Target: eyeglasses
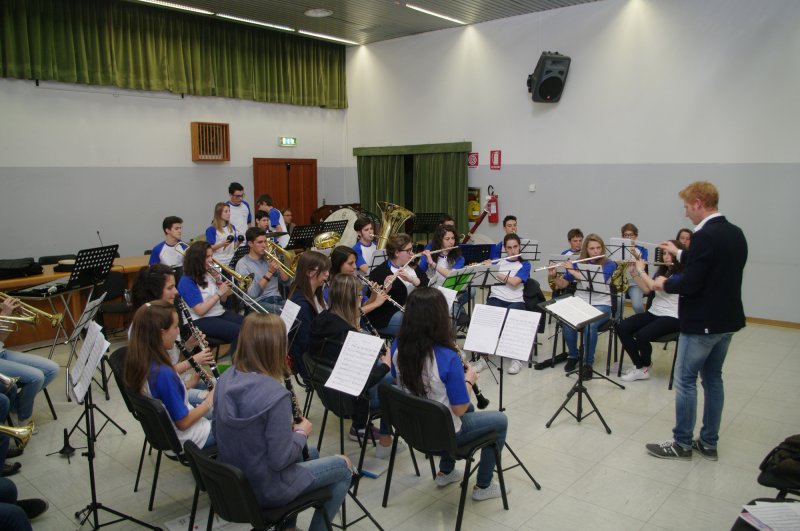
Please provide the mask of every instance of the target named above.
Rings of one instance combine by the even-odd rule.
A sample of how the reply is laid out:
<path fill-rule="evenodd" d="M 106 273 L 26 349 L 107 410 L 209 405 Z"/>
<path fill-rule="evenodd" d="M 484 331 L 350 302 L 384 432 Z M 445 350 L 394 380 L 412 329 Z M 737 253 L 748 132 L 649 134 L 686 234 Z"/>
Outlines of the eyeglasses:
<path fill-rule="evenodd" d="M 403 249 L 399 252 L 413 253 L 413 246 L 412 248 Z"/>
<path fill-rule="evenodd" d="M 240 199 L 244 197 L 246 195 L 243 193 L 239 194 L 233 194 L 232 197 L 234 198 L 238 198 Z"/>
<path fill-rule="evenodd" d="M 623 237 L 626 238 L 633 238 L 637 236 L 637 234 L 630 232 L 625 232 L 627 233 L 623 233 Z"/>

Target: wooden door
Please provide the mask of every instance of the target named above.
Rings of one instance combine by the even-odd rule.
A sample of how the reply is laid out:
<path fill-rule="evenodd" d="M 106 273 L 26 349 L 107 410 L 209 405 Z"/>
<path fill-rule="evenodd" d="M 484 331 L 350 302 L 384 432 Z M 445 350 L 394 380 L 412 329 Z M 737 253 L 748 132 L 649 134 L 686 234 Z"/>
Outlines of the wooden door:
<path fill-rule="evenodd" d="M 310 224 L 311 215 L 317 207 L 317 159 L 285 159 L 253 158 L 253 172 L 255 201 L 261 194 L 268 194 L 272 197 L 274 206 L 282 210 L 288 207 L 293 211 L 293 222 L 297 225 Z"/>

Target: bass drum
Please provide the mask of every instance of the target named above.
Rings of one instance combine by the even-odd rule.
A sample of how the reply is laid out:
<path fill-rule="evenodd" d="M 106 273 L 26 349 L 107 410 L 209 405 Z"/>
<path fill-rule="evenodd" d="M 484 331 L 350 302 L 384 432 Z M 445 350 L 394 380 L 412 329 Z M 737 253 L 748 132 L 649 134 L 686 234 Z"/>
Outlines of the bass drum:
<path fill-rule="evenodd" d="M 338 244 L 344 246 L 353 247 L 357 241 L 358 236 L 353 226 L 360 215 L 353 209 L 349 207 L 344 207 L 335 211 L 323 220 L 325 222 L 344 221 L 348 222 L 346 227 Z"/>

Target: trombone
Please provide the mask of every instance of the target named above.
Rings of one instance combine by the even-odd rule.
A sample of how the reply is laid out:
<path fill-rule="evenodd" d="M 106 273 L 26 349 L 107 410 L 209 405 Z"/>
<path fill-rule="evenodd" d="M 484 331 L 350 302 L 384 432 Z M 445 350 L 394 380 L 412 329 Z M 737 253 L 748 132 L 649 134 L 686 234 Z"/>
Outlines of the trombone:
<path fill-rule="evenodd" d="M 209 269 L 209 271 L 220 275 L 222 271 L 226 273 L 235 281 L 231 284 L 237 284 L 243 291 L 247 291 L 252 284 L 254 278 L 252 274 L 245 276 L 237 272 L 233 269 L 219 262 L 212 257 L 213 269 Z M 186 251 L 176 245 L 176 249 L 181 255 L 185 257 Z"/>
<path fill-rule="evenodd" d="M 244 289 L 235 282 L 230 282 L 229 285 L 231 292 L 241 300 L 249 309 L 258 313 L 269 313 L 264 307 L 248 294 L 246 289 Z M 208 272 L 212 274 L 212 276 L 218 276 L 222 277 L 222 273 L 224 266 L 215 261 L 208 269 Z M 248 287 L 252 283 L 253 275 L 244 276 L 234 271 L 237 278 L 249 279 Z"/>
<path fill-rule="evenodd" d="M 18 300 L 20 307 L 18 311 L 24 319 L 14 318 L 11 320 L 27 323 L 25 324 L 37 325 L 40 318 L 46 319 L 50 324 L 54 328 L 60 325 L 64 317 L 63 313 L 59 313 L 51 314 L 33 306 Z M 5 293 L 0 292 L 0 303 L 1 303 L 11 297 Z M 4 321 L 9 316 L 3 316 Z"/>

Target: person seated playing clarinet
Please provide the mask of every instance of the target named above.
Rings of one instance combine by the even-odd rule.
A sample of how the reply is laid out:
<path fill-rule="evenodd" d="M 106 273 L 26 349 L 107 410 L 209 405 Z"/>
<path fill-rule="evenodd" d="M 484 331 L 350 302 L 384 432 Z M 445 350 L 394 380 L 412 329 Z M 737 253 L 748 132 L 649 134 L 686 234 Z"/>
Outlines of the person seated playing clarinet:
<path fill-rule="evenodd" d="M 177 297 L 177 291 L 174 273 L 172 269 L 162 264 L 155 264 L 140 270 L 132 288 L 132 310 L 134 314 L 142 305 L 159 299 L 175 306 Z M 174 344 L 168 351 L 169 356 L 175 372 L 179 374 L 188 392 L 189 402 L 192 406 L 197 406 L 205 399 L 208 393 L 206 384 L 202 382 L 198 374 L 193 368 L 191 363 L 182 356 L 178 346 Z M 208 349 L 203 349 L 191 356 L 198 366 L 208 365 L 214 362 L 214 354 Z M 188 334 L 184 345 L 188 353 L 193 352 L 198 346 L 197 341 L 193 334 Z"/>
<path fill-rule="evenodd" d="M 253 281 L 246 293 L 270 313 L 280 313 L 285 301 L 280 294 L 280 283 L 289 281 L 290 277 L 280 266 L 277 260 L 266 260 L 267 239 L 263 230 L 252 226 L 246 232 L 246 238 L 250 251 L 238 261 L 235 268 L 236 272 L 244 276 L 253 275 Z"/>
<path fill-rule="evenodd" d="M 392 348 L 392 375 L 396 377 L 399 386 L 413 395 L 440 402 L 449 408 L 454 426 L 457 445 L 463 445 L 493 431 L 498 434 L 498 452 L 503 450 L 508 422 L 505 413 L 488 411 L 476 412 L 470 400 L 470 393 L 479 376 L 473 367 L 467 366 L 466 371 L 453 338 L 448 308 L 443 294 L 434 288 L 422 287 L 413 291 L 408 297 L 401 328 Z M 481 452 L 472 499 L 477 501 L 501 497 L 500 485 L 493 481 L 493 472 L 496 463 L 494 451 L 487 446 Z M 440 460 L 435 482 L 439 488 L 463 480 L 463 472 L 455 468 L 455 461 L 449 456 L 443 455 Z"/>
<path fill-rule="evenodd" d="M 336 246 L 331 253 L 330 257 L 331 263 L 330 280 L 334 279 L 338 274 L 355 275 L 361 273 L 357 268 L 357 254 L 354 249 L 346 246 Z M 361 310 L 365 315 L 370 313 L 376 308 L 380 306 L 387 300 L 387 296 L 383 293 L 378 293 L 374 291 L 367 290 L 361 300 Z"/>
<path fill-rule="evenodd" d="M 134 315 L 129 343 L 124 365 L 124 380 L 127 387 L 132 391 L 161 401 L 168 413 L 178 438 L 181 443 L 191 440 L 201 448 L 211 447 L 215 443 L 210 421 L 206 417 L 212 409 L 214 390 L 210 391 L 203 401 L 197 406 L 190 405 L 186 387 L 174 367 L 168 353 L 179 336 L 178 315 L 173 305 L 164 301 L 157 300 L 143 304 Z"/>
<path fill-rule="evenodd" d="M 581 251 L 580 259 L 593 258 L 588 263 L 601 265 L 602 277 L 588 278 L 591 274 L 579 271 L 578 265 L 569 260 L 565 264 L 566 272 L 562 278 L 557 278 L 555 268 L 547 270 L 549 277 L 559 289 L 566 289 L 573 281 L 579 285 L 575 295 L 607 315 L 602 319 L 591 324 L 584 329 L 584 339 L 587 351 L 584 366 L 580 368 L 582 378 L 587 381 L 593 377 L 592 368 L 594 360 L 599 328 L 611 315 L 611 296 L 606 293 L 599 293 L 593 290 L 593 285 L 591 280 L 608 284 L 617 265 L 614 261 L 607 259 L 605 245 L 601 237 L 596 234 L 589 234 L 584 238 Z M 578 332 L 566 325 L 563 329 L 564 338 L 568 348 L 568 359 L 564 367 L 565 371 L 569 372 L 575 369 L 578 363 Z"/>
<path fill-rule="evenodd" d="M 376 283 L 396 304 L 383 304 L 369 315 L 374 326 L 382 335 L 395 336 L 399 330 L 403 315 L 398 306 L 403 306 L 409 294 L 416 288 L 428 285 L 428 277 L 420 268 L 408 265 L 413 256 L 413 247 L 411 239 L 408 234 L 400 233 L 390 237 L 386 246 L 387 260 L 372 271 L 369 276 L 369 280 Z"/>
<path fill-rule="evenodd" d="M 661 290 L 654 290 L 655 284 L 654 278 L 661 276 L 680 278 L 683 267 L 670 253 L 664 253 L 664 263 L 658 269 L 652 279 L 647 275 L 644 260 L 638 260 L 631 272 L 633 280 L 640 287 L 644 294 L 655 293 L 651 307 L 646 312 L 632 315 L 620 322 L 616 326 L 624 351 L 628 353 L 634 365 L 620 378 L 625 381 L 645 380 L 650 377 L 652 341 L 665 335 L 679 331 L 678 308 L 679 295 L 665 292 Z M 679 250 L 684 250 L 684 246 L 677 240 L 671 240 Z"/>
<path fill-rule="evenodd" d="M 192 244 L 186 252 L 184 260 L 184 274 L 178 283 L 178 293 L 189 308 L 189 312 L 197 327 L 209 337 L 224 341 L 230 344 L 229 355 L 235 351 L 240 327 L 243 319 L 241 315 L 225 310 L 221 304 L 229 295 L 230 285 L 214 267 L 212 246 L 208 242 L 198 241 Z"/>
<path fill-rule="evenodd" d="M 303 495 L 324 487 L 329 487 L 332 495 L 322 508 L 329 519 L 333 519 L 342 505 L 352 479 L 352 464 L 346 455 L 338 455 L 321 458 L 315 448 L 308 446 L 308 460 L 303 461 L 303 450 L 312 431 L 312 424 L 295 410 L 292 396 L 283 383 L 286 376 L 287 334 L 282 320 L 277 315 L 253 313 L 246 317 L 241 332 L 240 347 L 232 366 L 220 377 L 214 398 L 214 429 L 217 440 L 218 460 L 236 467 L 242 471 L 252 487 L 259 505 L 264 508 L 281 508 Z M 327 529 L 323 513 L 316 509 L 308 530 L 319 531 Z M 284 529 L 294 528 L 295 521 L 286 522 Z"/>
<path fill-rule="evenodd" d="M 311 322 L 326 308 L 323 295 L 323 286 L 329 278 L 330 262 L 327 256 L 315 251 L 306 251 L 299 256 L 295 278 L 290 288 L 289 299 L 300 307 L 297 317 L 297 322 L 290 332 L 290 357 L 293 371 L 304 378 L 308 377 L 303 360 L 303 355 L 309 350 Z"/>
<path fill-rule="evenodd" d="M 337 361 L 343 344 L 350 331 L 370 333 L 362 328 L 361 297 L 362 284 L 353 275 L 339 274 L 330 283 L 330 308 L 320 313 L 311 325 L 309 353 L 320 363 L 332 370 Z M 356 401 L 356 409 L 349 435 L 350 439 L 356 441 L 365 436 L 365 430 L 370 409 L 379 410 L 377 386 L 384 381 L 391 384 L 392 380 L 389 374 L 389 356 L 387 350 L 373 368 L 365 386 L 368 391 L 369 400 L 360 399 Z M 376 457 L 385 458 L 389 456 L 392 442 L 388 427 L 381 417 L 380 428 L 371 435 L 380 442 L 376 449 Z M 368 321 L 364 324 L 368 330 L 372 326 Z"/>

